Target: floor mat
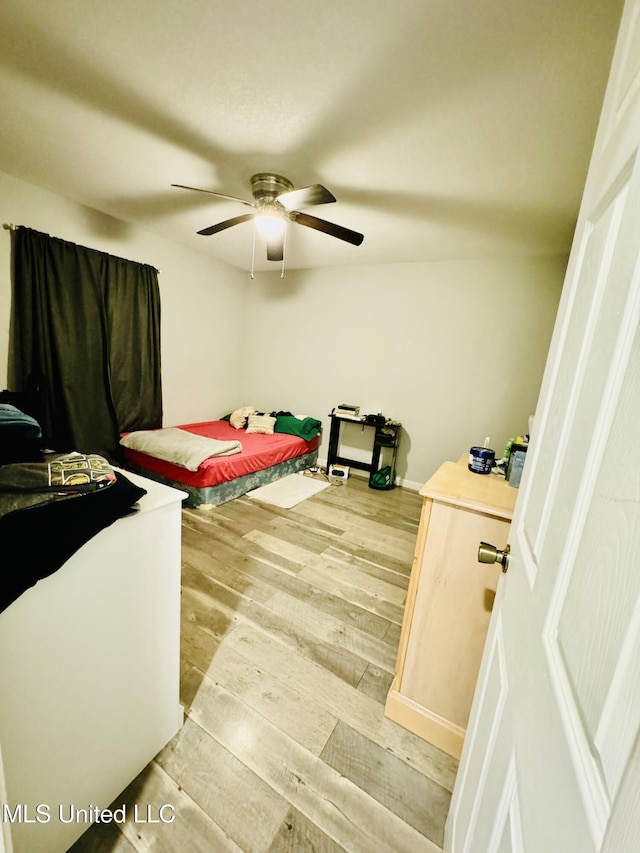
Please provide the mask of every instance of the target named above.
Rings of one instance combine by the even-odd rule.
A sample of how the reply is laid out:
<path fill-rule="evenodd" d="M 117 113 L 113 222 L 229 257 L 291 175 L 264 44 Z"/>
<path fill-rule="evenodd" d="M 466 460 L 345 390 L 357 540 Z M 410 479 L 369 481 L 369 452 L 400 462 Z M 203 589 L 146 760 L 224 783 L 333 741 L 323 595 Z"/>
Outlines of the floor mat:
<path fill-rule="evenodd" d="M 298 473 L 294 473 L 247 493 L 248 497 L 283 508 L 290 508 L 331 485 L 326 481 L 318 480 Z"/>

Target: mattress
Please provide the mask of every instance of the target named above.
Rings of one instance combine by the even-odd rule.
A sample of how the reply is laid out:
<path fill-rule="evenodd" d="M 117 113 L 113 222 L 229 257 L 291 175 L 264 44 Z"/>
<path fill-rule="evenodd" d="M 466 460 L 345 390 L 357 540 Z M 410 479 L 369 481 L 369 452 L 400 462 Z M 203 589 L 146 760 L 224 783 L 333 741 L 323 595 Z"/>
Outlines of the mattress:
<path fill-rule="evenodd" d="M 179 428 L 198 435 L 223 441 L 240 440 L 243 450 L 239 453 L 206 459 L 195 472 L 174 464 L 128 448 L 123 448 L 125 463 L 142 472 L 152 472 L 169 481 L 200 489 L 217 486 L 262 470 L 317 451 L 320 438 L 316 436 L 310 440 L 284 433 L 275 433 L 271 435 L 248 433 L 243 429 L 237 430 L 224 420 L 180 425 Z"/>

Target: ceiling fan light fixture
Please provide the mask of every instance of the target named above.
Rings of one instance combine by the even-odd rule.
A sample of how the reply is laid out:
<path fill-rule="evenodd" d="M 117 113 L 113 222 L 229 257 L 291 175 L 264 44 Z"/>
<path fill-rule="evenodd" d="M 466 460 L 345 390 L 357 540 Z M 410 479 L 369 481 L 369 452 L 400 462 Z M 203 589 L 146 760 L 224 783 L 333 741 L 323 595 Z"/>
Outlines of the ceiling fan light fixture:
<path fill-rule="evenodd" d="M 267 238 L 276 238 L 282 236 L 286 227 L 286 221 L 278 212 L 272 211 L 261 211 L 254 217 L 255 225 L 260 234 Z"/>

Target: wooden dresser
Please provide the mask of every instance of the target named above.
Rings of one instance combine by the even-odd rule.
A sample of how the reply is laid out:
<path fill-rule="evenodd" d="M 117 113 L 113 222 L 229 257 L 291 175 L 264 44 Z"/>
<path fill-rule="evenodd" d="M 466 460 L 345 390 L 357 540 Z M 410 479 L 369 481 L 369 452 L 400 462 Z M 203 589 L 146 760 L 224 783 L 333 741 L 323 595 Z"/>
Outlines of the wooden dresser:
<path fill-rule="evenodd" d="M 480 564 L 477 558 L 479 543 L 483 540 L 503 550 L 507 541 L 517 490 L 497 476 L 476 474 L 468 471 L 466 456 L 457 462 L 445 462 L 419 492 L 424 500 L 407 597 L 394 679 L 388 695 L 385 710 L 386 716 L 455 757 L 460 756 L 501 567 L 494 564 Z"/>

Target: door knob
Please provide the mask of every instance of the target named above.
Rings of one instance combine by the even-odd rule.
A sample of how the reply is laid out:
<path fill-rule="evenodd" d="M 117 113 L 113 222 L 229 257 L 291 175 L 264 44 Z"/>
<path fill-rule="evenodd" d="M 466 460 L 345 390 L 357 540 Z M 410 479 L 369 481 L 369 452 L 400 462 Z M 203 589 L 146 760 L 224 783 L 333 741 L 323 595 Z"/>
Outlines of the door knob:
<path fill-rule="evenodd" d="M 510 547 L 508 543 L 503 550 L 498 550 L 495 546 L 481 541 L 478 551 L 478 561 L 482 563 L 489 563 L 487 564 L 499 563 L 502 567 L 503 574 L 507 571 L 510 557 Z"/>

